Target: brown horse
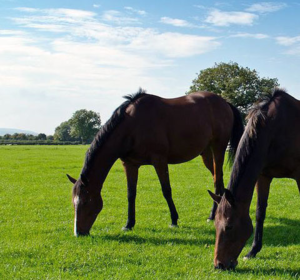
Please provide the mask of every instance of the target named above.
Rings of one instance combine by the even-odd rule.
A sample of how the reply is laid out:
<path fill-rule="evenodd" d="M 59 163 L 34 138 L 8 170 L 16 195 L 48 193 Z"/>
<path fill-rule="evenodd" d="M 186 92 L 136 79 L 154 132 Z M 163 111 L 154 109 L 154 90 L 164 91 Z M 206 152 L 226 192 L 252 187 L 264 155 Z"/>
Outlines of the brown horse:
<path fill-rule="evenodd" d="M 224 189 L 222 168 L 224 159 L 224 154 L 229 141 L 231 146 L 230 155 L 233 157 L 243 131 L 243 124 L 238 110 L 216 94 L 205 92 L 200 92 L 173 99 L 164 99 L 157 96 L 147 94 L 141 90 L 135 95 L 125 97 L 127 101 L 117 108 L 110 119 L 99 131 L 87 152 L 85 162 L 80 177 L 77 181 L 68 175 L 70 181 L 74 183 L 73 192 L 73 202 L 75 209 L 75 216 L 74 231 L 75 235 L 87 235 L 103 205 L 101 194 L 102 186 L 111 167 L 118 158 L 122 160 L 127 178 L 128 200 L 128 219 L 124 230 L 132 229 L 135 224 L 135 204 L 138 170 L 141 165 L 153 165 L 159 178 L 163 194 L 169 206 L 173 226 L 177 225 L 178 215 L 172 198 L 169 178 L 168 165 L 182 163 L 201 155 L 206 166 L 213 175 L 216 194 L 222 194 Z M 215 203 L 209 218 L 213 219 L 217 205 Z"/>
<path fill-rule="evenodd" d="M 246 242 L 251 235 L 253 230 L 252 223 L 249 214 L 249 209 L 256 183 L 257 195 L 256 224 L 255 236 L 252 247 L 246 258 L 255 257 L 262 247 L 263 227 L 265 216 L 270 185 L 273 178 L 282 178 L 284 177 L 296 179 L 300 191 L 300 102 L 282 90 L 277 89 L 268 99 L 258 105 L 250 113 L 248 119 L 249 120 L 239 145 L 234 163 L 228 188 L 222 197 L 211 193 L 214 200 L 219 204 L 217 210 L 215 222 L 216 232 L 216 239 L 214 264 L 216 268 L 227 269 L 234 268 L 237 264 L 237 259 Z"/>

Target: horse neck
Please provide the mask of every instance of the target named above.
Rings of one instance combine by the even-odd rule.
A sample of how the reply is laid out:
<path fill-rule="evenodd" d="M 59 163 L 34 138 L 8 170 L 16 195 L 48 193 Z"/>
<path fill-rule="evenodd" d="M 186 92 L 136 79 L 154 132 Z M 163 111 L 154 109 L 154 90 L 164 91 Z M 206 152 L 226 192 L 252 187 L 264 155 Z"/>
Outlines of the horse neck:
<path fill-rule="evenodd" d="M 245 205 L 249 209 L 253 195 L 255 185 L 258 178 L 262 170 L 267 158 L 268 147 L 270 142 L 270 129 L 264 128 L 258 132 L 256 136 L 249 137 L 249 130 L 246 130 L 241 140 L 233 167 L 228 189 L 231 190 L 237 202 Z"/>
<path fill-rule="evenodd" d="M 104 182 L 111 168 L 115 162 L 121 155 L 121 148 L 122 144 L 121 137 L 115 137 L 114 138 L 112 134 L 101 146 L 102 147 L 96 148 L 93 152 L 93 160 L 89 160 L 87 157 L 83 168 L 82 173 L 89 182 L 89 184 L 93 189 L 97 191 L 101 191 Z"/>

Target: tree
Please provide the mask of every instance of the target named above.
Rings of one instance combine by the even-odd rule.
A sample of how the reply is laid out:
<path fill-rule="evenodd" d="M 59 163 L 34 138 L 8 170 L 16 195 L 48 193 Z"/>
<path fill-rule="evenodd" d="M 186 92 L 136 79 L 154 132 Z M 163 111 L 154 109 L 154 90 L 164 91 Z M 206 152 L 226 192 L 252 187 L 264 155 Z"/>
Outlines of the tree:
<path fill-rule="evenodd" d="M 46 140 L 47 138 L 46 134 L 42 133 L 39 133 L 36 137 L 37 140 Z"/>
<path fill-rule="evenodd" d="M 72 117 L 69 121 L 71 128 L 71 136 L 76 137 L 81 139 L 82 143 L 86 143 L 87 141 L 91 141 L 100 128 L 101 126 L 101 122 L 100 115 L 94 111 L 90 111 L 83 109 L 75 112 Z"/>
<path fill-rule="evenodd" d="M 28 136 L 27 134 L 27 139 L 32 141 L 35 140 L 36 140 L 36 136 L 35 136 L 31 134 L 29 134 Z"/>
<path fill-rule="evenodd" d="M 18 139 L 19 133 L 14 133 L 11 137 L 11 139 L 15 139 L 14 140 Z"/>
<path fill-rule="evenodd" d="M 73 140 L 71 134 L 70 136 L 71 131 L 71 127 L 69 121 L 64 121 L 66 122 L 62 122 L 58 127 L 56 127 L 54 135 L 54 139 L 60 141 L 69 141 Z"/>
<path fill-rule="evenodd" d="M 231 62 L 229 63 L 223 63 L 215 64 L 214 67 L 200 71 L 197 78 L 193 80 L 193 84 L 188 93 L 205 90 L 213 92 L 220 95 L 229 102 L 235 106 L 245 115 L 253 104 L 266 93 L 271 93 L 275 87 L 279 87 L 278 78 L 260 78 L 256 70 L 252 70 L 247 67 L 245 68 L 240 66 L 236 63 Z"/>
<path fill-rule="evenodd" d="M 27 140 L 27 135 L 23 133 L 20 133 L 18 134 L 16 139 L 19 140 Z"/>
<path fill-rule="evenodd" d="M 54 140 L 54 136 L 50 135 L 47 135 L 47 140 L 52 141 Z"/>

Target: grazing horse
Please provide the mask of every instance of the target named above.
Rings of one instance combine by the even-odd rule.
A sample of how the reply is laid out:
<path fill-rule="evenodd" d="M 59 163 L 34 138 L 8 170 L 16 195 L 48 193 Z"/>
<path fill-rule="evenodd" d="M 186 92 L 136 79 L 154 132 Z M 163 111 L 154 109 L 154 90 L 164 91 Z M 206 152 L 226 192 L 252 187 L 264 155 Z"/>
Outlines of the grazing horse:
<path fill-rule="evenodd" d="M 123 230 L 133 229 L 135 222 L 135 204 L 138 170 L 141 165 L 153 165 L 159 178 L 163 194 L 169 206 L 173 226 L 177 225 L 178 215 L 172 197 L 168 168 L 168 164 L 176 164 L 185 162 L 201 155 L 206 166 L 213 175 L 216 194 L 222 194 L 224 189 L 222 169 L 225 151 L 229 141 L 231 147 L 230 154 L 232 159 L 243 131 L 243 124 L 238 110 L 216 94 L 205 92 L 200 92 L 173 99 L 166 99 L 146 93 L 141 89 L 137 94 L 124 97 L 128 100 L 115 110 L 112 116 L 96 135 L 87 153 L 84 165 L 78 181 L 68 175 L 70 181 L 75 184 L 73 188 L 73 202 L 75 210 L 74 232 L 75 236 L 89 234 L 90 229 L 103 206 L 103 201 L 101 195 L 102 186 L 111 167 L 118 158 L 122 160 L 127 179 L 128 201 L 128 220 Z M 214 203 L 210 218 L 213 219 L 217 205 Z"/>
<path fill-rule="evenodd" d="M 266 211 L 270 185 L 273 178 L 291 178 L 295 179 L 300 191 L 300 102 L 282 90 L 276 89 L 274 93 L 261 103 L 254 107 L 248 116 L 248 122 L 244 133 L 239 144 L 235 160 L 233 166 L 229 184 L 222 197 L 214 194 L 210 193 L 214 201 L 218 203 L 215 222 L 216 232 L 216 238 L 214 264 L 216 268 L 227 269 L 233 269 L 237 264 L 237 259 L 246 242 L 253 232 L 253 228 L 249 213 L 249 209 L 256 183 L 257 195 L 256 224 L 255 237 L 250 251 L 245 258 L 250 258 L 255 257 L 262 247 L 263 227 Z"/>

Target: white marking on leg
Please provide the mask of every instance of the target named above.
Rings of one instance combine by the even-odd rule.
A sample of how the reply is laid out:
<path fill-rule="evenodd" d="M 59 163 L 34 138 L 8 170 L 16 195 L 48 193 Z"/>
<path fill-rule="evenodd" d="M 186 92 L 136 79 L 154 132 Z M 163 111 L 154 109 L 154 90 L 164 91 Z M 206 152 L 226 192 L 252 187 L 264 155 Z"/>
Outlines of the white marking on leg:
<path fill-rule="evenodd" d="M 74 225 L 74 235 L 77 236 L 77 209 L 79 202 L 79 196 L 75 196 L 73 201 L 74 203 L 75 212 Z"/>
<path fill-rule="evenodd" d="M 75 210 L 75 212 L 74 226 L 74 236 L 77 236 L 77 214 Z"/>

